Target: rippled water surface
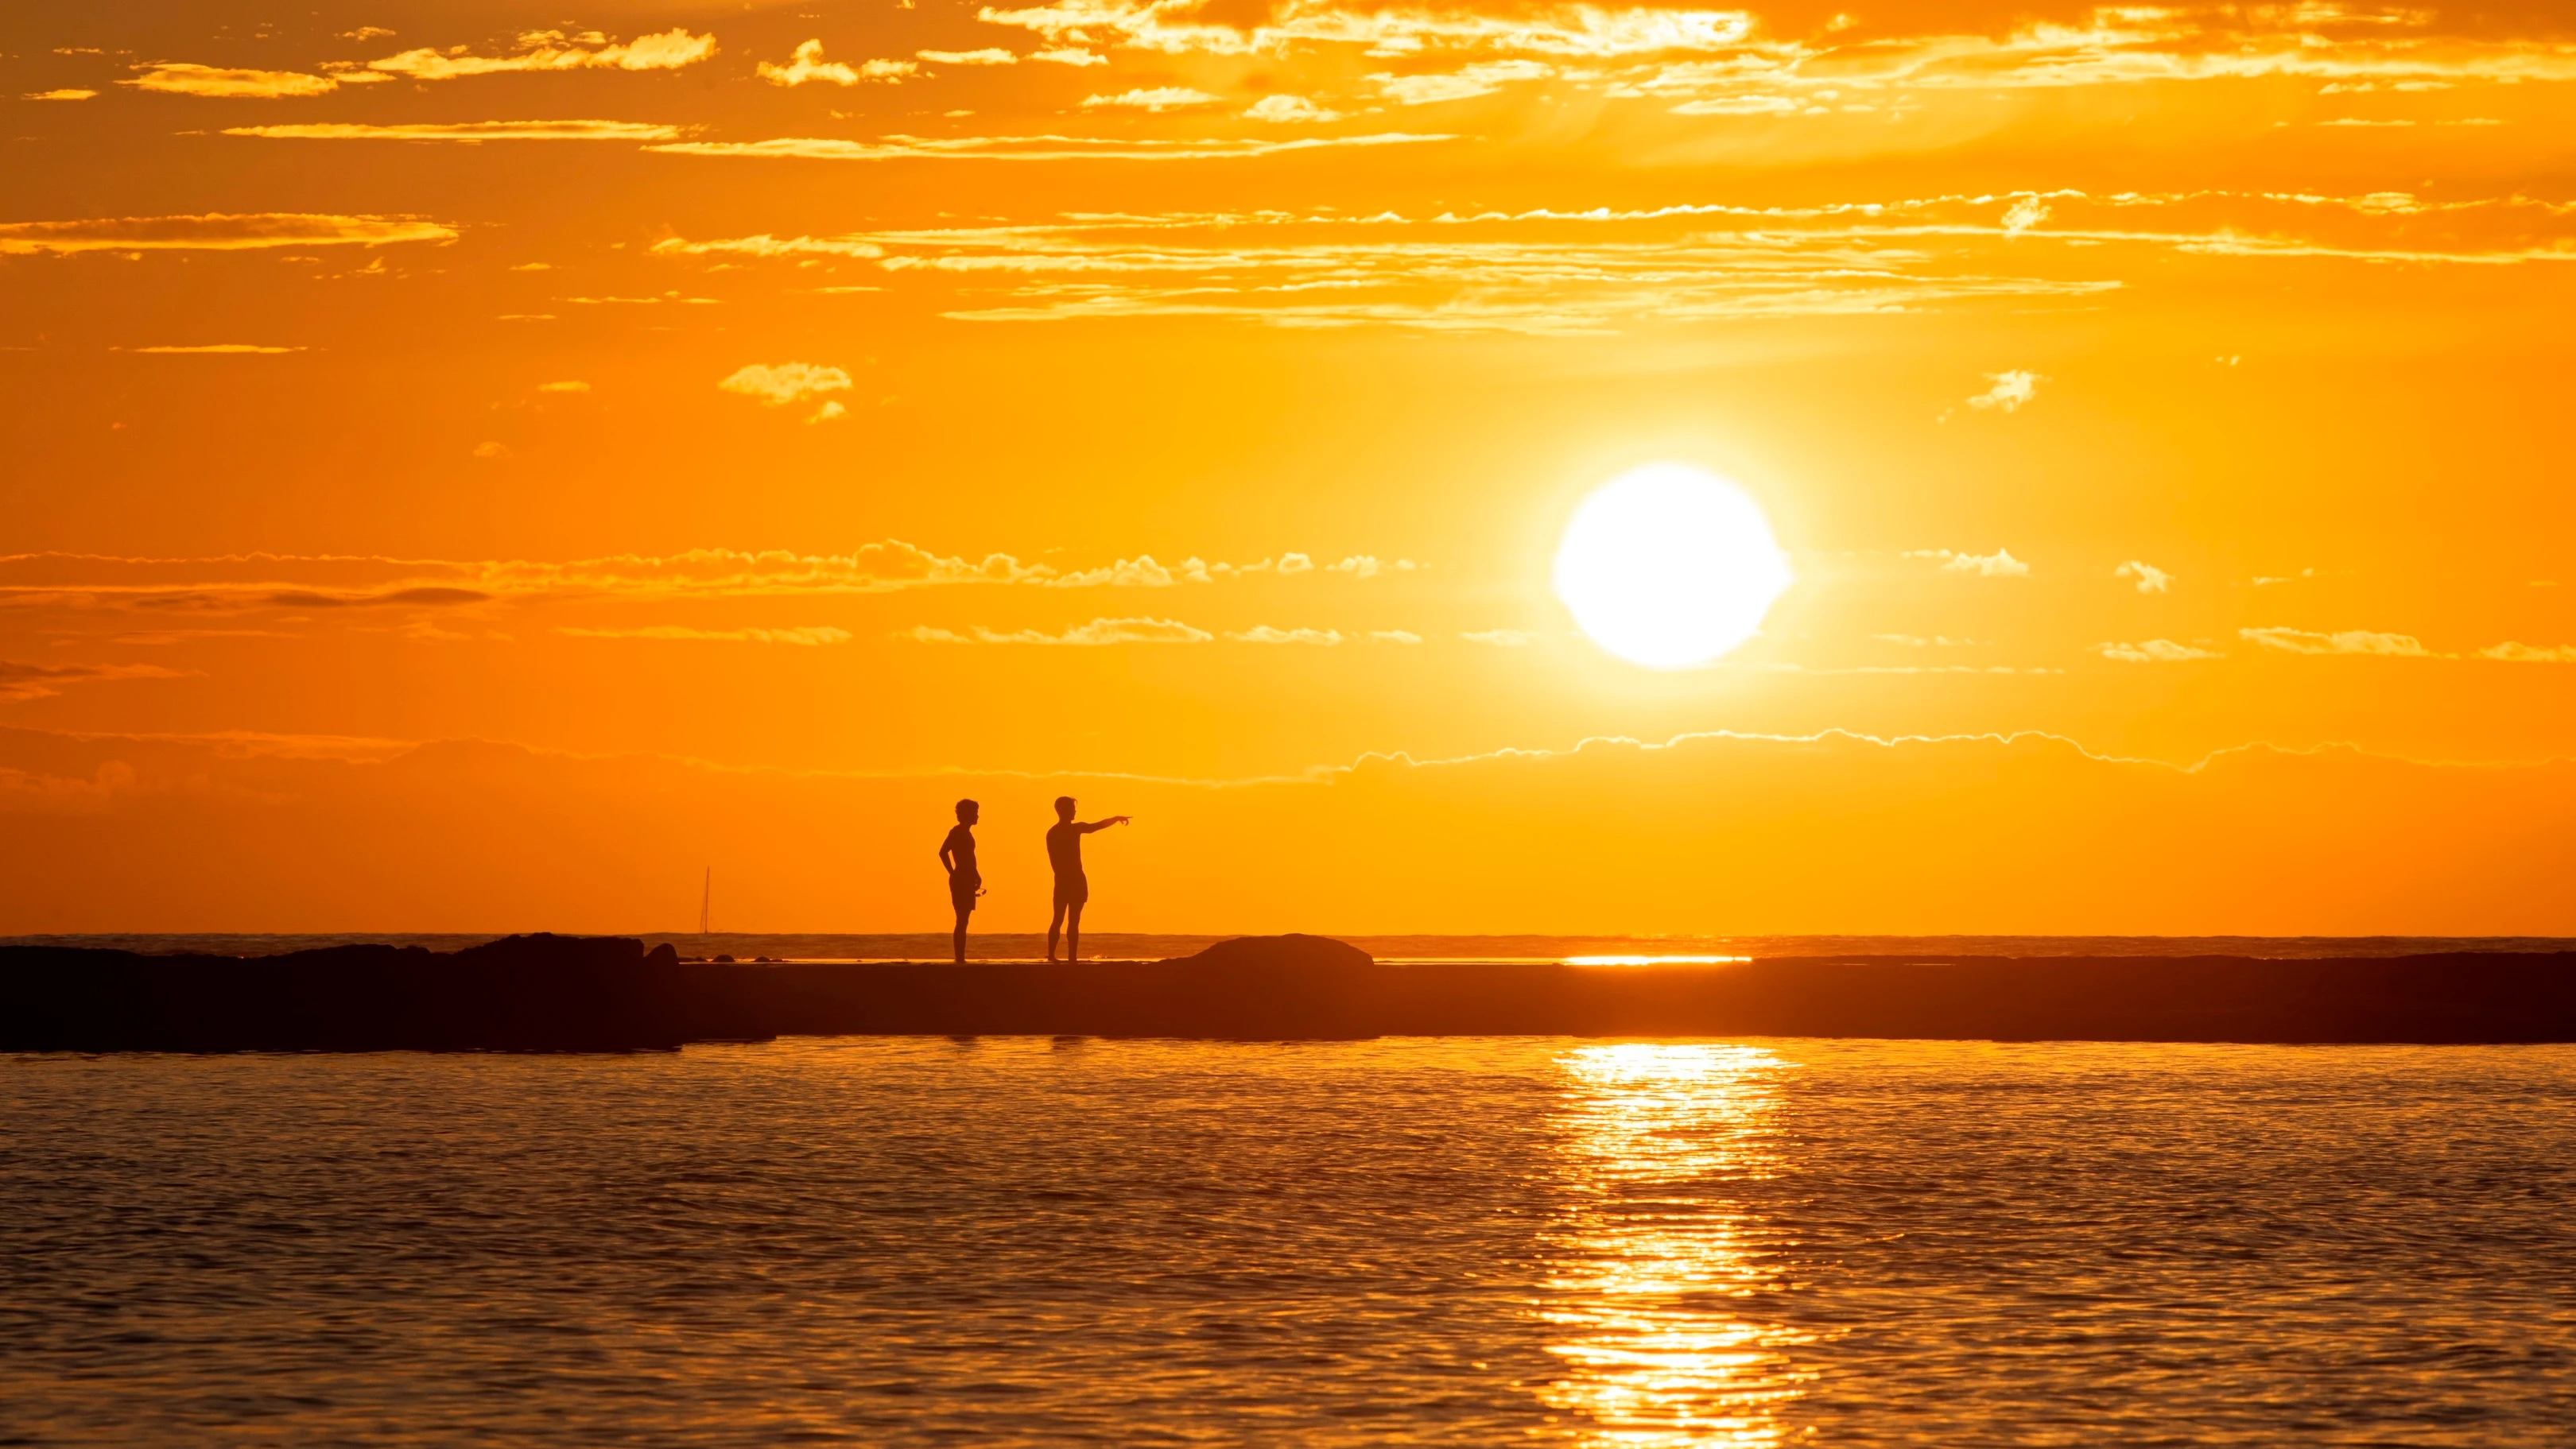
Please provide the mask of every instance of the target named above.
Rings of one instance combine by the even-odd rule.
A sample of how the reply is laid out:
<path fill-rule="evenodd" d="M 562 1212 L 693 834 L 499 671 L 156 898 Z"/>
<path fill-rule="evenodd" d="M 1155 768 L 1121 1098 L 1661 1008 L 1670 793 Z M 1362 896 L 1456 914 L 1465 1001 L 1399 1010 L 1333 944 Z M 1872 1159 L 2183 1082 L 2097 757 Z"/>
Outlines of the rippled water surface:
<path fill-rule="evenodd" d="M 0 1442 L 1053 1443 L 2105 1444 L 2134 1443 L 2561 1445 L 2576 1414 L 2576 1048 L 2259 1048 L 1772 1041 L 1614 1044 L 1515 1039 L 1296 1045 L 844 1039 L 596 1058 L 469 1056 L 0 1057 Z"/>

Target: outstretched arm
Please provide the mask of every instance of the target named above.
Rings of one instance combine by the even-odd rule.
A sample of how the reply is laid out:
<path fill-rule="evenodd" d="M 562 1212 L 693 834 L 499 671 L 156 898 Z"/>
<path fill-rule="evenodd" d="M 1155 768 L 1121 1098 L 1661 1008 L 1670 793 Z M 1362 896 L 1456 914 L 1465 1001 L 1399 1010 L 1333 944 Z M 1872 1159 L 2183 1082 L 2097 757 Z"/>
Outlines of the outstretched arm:
<path fill-rule="evenodd" d="M 1121 815 L 1094 822 L 1080 824 L 1077 828 L 1084 834 L 1093 833 L 1113 826 L 1130 822 L 1130 817 Z"/>

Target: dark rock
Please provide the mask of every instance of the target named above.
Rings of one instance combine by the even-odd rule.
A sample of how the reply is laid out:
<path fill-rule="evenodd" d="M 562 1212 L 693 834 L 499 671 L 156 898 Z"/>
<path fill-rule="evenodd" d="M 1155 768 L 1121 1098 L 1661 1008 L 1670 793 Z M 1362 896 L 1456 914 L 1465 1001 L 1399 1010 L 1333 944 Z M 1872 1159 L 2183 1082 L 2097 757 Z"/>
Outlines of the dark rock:
<path fill-rule="evenodd" d="M 1283 935 L 1243 937 L 1218 942 L 1183 960 L 1209 967 L 1321 968 L 1374 966 L 1374 958 L 1358 948 L 1336 939 L 1297 933 Z"/>
<path fill-rule="evenodd" d="M 666 945 L 648 956 L 637 940 L 538 935 L 508 937 L 447 955 L 415 947 L 349 946 L 248 959 L 57 948 L 0 948 L 0 1050 L 441 1050 L 584 1051 L 674 1048 L 687 1041 L 769 1036 L 707 967 L 683 967 Z"/>

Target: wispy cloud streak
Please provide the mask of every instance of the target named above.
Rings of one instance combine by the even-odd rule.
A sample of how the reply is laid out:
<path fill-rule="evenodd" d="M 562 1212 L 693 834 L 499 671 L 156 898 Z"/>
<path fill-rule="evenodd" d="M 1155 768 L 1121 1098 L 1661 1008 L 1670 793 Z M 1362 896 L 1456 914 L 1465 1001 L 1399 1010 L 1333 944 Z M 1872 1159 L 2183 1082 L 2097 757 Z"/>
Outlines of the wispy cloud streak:
<path fill-rule="evenodd" d="M 2295 257 L 2381 264 L 2511 265 L 2576 260 L 2576 220 L 2569 209 L 2521 198 L 2434 204 L 2401 192 L 2350 196 L 2218 192 L 2106 195 L 2062 191 L 1946 196 L 1790 208 L 1694 204 L 1642 209 L 1351 215 L 1274 211 L 1064 215 L 1050 221 L 817 236 L 667 239 L 655 254 L 862 261 L 952 294 L 944 313 L 961 321 L 1026 322 L 1149 316 L 1231 317 L 1287 327 L 1393 326 L 1417 329 L 1561 334 L 1614 331 L 1648 322 L 1767 316 L 1869 315 L 1993 303 L 2084 305 L 2129 286 L 2129 276 L 2176 254 L 2251 265 Z M 2045 381 L 2034 370 L 1994 373 L 1974 406 L 2007 413 L 2027 404 Z M 2027 220 L 2043 211 L 2060 223 L 2041 234 Z"/>
<path fill-rule="evenodd" d="M 473 143 L 492 141 L 600 141 L 640 143 L 672 139 L 682 134 L 681 128 L 668 125 L 588 119 L 375 124 L 359 123 L 284 124 L 225 128 L 227 136 L 299 140 L 378 140 Z"/>
<path fill-rule="evenodd" d="M 1076 160 L 1177 161 L 1245 159 L 1324 149 L 1412 145 L 1455 140 L 1454 136 L 1392 132 L 1337 137 L 1172 139 L 1051 135 L 973 136 L 938 138 L 891 134 L 874 141 L 795 137 L 746 142 L 690 141 L 661 144 L 647 148 L 662 153 L 707 157 L 857 161 L 921 159 L 1057 162 Z"/>
<path fill-rule="evenodd" d="M 976 558 L 941 554 L 900 540 L 884 540 L 836 554 L 704 549 L 665 555 L 620 555 L 568 561 L 403 559 L 367 556 L 236 555 L 210 558 L 157 558 L 48 553 L 0 556 L 0 604 L 40 607 L 206 608 L 317 607 L 366 602 L 426 606 L 551 595 L 639 598 L 872 594 L 923 588 L 990 586 L 1055 589 L 1192 587 L 1253 578 L 1336 575 L 1357 580 L 1415 572 L 1415 561 L 1357 556 L 1326 567 L 1295 551 L 1243 564 L 1189 557 L 1167 565 L 1146 553 L 1090 567 L 1062 567 L 996 552 Z"/>
<path fill-rule="evenodd" d="M 412 242 L 446 242 L 458 236 L 454 227 L 415 216 L 347 215 L 288 213 L 208 214 L 0 223 L 0 254 L 17 254 L 194 250 L 218 251 L 337 245 L 376 246 Z"/>

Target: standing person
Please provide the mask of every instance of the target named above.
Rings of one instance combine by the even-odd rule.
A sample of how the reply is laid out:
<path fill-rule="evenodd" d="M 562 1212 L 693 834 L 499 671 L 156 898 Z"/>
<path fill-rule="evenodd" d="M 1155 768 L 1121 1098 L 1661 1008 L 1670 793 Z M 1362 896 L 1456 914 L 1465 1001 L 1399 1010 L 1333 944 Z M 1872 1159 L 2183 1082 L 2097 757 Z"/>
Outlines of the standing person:
<path fill-rule="evenodd" d="M 950 895 L 955 912 L 953 943 L 954 964 L 966 964 L 965 945 L 970 916 L 983 889 L 976 861 L 976 842 L 971 832 L 979 817 L 979 802 L 967 798 L 955 803 L 956 824 L 944 839 L 937 855 L 949 876 Z"/>
<path fill-rule="evenodd" d="M 1090 823 L 1075 822 L 1076 800 L 1068 795 L 1053 802 L 1059 821 L 1046 832 L 1047 849 L 1054 872 L 1054 907 L 1048 935 L 1047 959 L 1054 962 L 1060 928 L 1067 944 L 1066 961 L 1077 960 L 1081 916 L 1089 894 L 1081 857 L 1081 836 L 1130 821 L 1124 814 Z"/>

